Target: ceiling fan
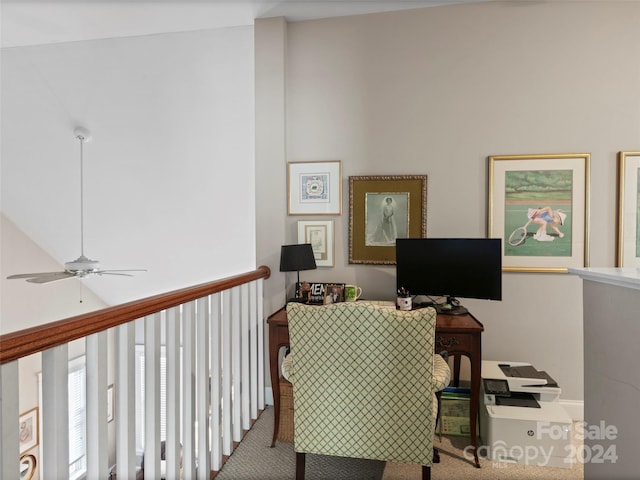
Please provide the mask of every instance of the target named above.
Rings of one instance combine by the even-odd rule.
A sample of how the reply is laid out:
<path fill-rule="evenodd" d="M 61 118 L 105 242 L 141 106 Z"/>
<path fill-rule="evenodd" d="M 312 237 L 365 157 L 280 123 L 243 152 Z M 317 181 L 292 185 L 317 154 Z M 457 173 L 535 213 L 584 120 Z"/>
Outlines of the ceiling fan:
<path fill-rule="evenodd" d="M 92 260 L 84 255 L 84 202 L 83 195 L 84 191 L 83 180 L 83 151 L 84 143 L 90 140 L 91 136 L 89 131 L 81 127 L 77 127 L 74 131 L 75 137 L 79 142 L 80 146 L 80 206 L 81 254 L 77 259 L 64 263 L 64 271 L 17 274 L 8 276 L 7 279 L 26 279 L 27 282 L 41 284 L 73 277 L 82 278 L 92 275 L 114 275 L 133 276 L 128 272 L 141 271 L 147 271 L 143 269 L 109 270 L 100 269 L 98 260 Z"/>

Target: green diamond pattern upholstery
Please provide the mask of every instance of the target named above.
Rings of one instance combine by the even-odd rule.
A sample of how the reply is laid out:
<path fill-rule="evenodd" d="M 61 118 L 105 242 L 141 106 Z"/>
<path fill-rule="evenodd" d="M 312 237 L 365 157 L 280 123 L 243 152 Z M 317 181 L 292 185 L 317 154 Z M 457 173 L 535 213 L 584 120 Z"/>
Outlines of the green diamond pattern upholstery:
<path fill-rule="evenodd" d="M 434 367 L 434 341 L 436 314 L 432 308 L 409 311 L 399 311 L 387 306 L 361 302 L 346 302 L 325 306 L 312 306 L 290 302 L 287 307 L 291 352 L 290 366 L 294 400 L 294 445 L 296 452 L 373 459 L 401 463 L 432 464 L 433 436 L 435 427 L 433 371 Z"/>

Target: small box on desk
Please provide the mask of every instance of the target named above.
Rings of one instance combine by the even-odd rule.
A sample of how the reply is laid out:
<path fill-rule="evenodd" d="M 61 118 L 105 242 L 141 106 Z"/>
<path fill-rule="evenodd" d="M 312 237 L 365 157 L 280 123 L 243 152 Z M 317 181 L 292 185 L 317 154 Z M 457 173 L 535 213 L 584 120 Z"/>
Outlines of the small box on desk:
<path fill-rule="evenodd" d="M 439 420 L 438 432 L 445 435 L 462 436 L 470 436 L 470 419 L 469 415 L 470 393 L 470 389 L 460 388 L 446 387 L 442 394 L 441 401 L 440 422 Z"/>

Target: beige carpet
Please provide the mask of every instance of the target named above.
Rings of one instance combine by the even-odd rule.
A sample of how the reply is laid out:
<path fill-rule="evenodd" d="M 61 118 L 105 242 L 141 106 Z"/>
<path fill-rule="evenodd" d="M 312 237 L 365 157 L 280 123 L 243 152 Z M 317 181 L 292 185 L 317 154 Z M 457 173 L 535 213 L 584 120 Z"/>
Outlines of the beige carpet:
<path fill-rule="evenodd" d="M 236 449 L 217 476 L 215 480 L 286 480 L 295 478 L 295 454 L 291 443 L 277 442 L 275 449 L 269 447 L 273 430 L 273 407 L 267 407 Z M 443 436 L 435 438 L 435 445 L 440 452 L 441 463 L 432 465 L 432 480 L 439 480 L 570 480 L 583 479 L 583 465 L 575 462 L 571 468 L 536 467 L 532 466 L 493 462 L 484 459 L 480 460 L 481 468 L 476 468 L 465 452 L 465 448 L 469 443 L 468 438 Z M 336 480 L 340 479 L 361 480 L 421 480 L 421 466 L 387 463 L 367 460 L 307 455 L 307 480 Z"/>
<path fill-rule="evenodd" d="M 474 466 L 472 455 L 465 453 L 465 449 L 469 444 L 468 437 L 438 436 L 434 439 L 436 448 L 440 451 L 441 462 L 432 466 L 432 480 L 501 480 L 582 480 L 584 476 L 583 464 L 575 463 L 570 468 L 540 467 L 501 462 L 494 462 L 480 457 L 480 469 Z M 387 463 L 382 480 L 421 480 L 421 466 L 403 464 Z"/>

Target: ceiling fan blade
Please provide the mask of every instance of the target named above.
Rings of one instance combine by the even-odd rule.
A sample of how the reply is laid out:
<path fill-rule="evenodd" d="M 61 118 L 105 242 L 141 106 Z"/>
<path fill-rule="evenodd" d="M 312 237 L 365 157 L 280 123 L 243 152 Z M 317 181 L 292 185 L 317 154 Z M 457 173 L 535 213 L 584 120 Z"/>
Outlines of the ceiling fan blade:
<path fill-rule="evenodd" d="M 68 278 L 75 277 L 77 274 L 70 272 L 59 272 L 54 275 L 49 275 L 39 276 L 27 279 L 26 282 L 40 284 L 51 282 Z"/>
<path fill-rule="evenodd" d="M 106 269 L 104 270 L 98 270 L 97 274 L 98 273 L 103 273 L 122 272 L 145 272 L 148 270 L 144 269 Z"/>
<path fill-rule="evenodd" d="M 93 272 L 97 275 L 112 275 L 129 276 L 133 276 L 132 274 L 126 273 L 122 273 L 114 271 L 96 271 L 98 272 Z"/>
<path fill-rule="evenodd" d="M 16 274 L 5 277 L 8 279 L 19 279 L 35 277 L 51 276 L 55 276 L 65 272 L 42 272 L 38 273 L 34 273 Z"/>

